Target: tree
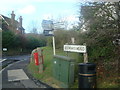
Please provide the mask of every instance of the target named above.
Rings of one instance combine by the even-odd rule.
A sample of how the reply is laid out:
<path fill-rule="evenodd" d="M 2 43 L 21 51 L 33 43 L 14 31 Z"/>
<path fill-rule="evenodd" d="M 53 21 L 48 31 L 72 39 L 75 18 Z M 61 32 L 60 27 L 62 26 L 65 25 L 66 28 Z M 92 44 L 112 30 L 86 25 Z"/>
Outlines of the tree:
<path fill-rule="evenodd" d="M 3 31 L 2 34 L 2 46 L 8 48 L 12 48 L 10 49 L 15 48 L 25 48 L 26 46 L 26 42 L 27 44 L 26 39 L 24 36 L 17 34 L 16 34 L 13 32 L 9 30 L 7 31 Z"/>
<path fill-rule="evenodd" d="M 27 40 L 27 44 L 26 48 L 29 49 L 35 49 L 36 47 L 40 47 L 39 42 L 36 38 L 32 37 L 28 37 Z"/>
<path fill-rule="evenodd" d="M 68 22 L 65 17 L 59 17 L 58 19 L 54 20 L 54 29 L 57 30 L 67 30 L 68 26 Z"/>
<path fill-rule="evenodd" d="M 78 33 L 77 35 L 78 32 L 74 30 L 57 30 L 59 31 L 55 31 L 55 40 L 56 48 L 63 48 L 63 47 L 66 43 L 71 44 L 71 39 L 73 36 L 76 40 L 78 37 Z M 78 43 L 76 42 L 75 40 L 76 44 Z"/>
<path fill-rule="evenodd" d="M 93 3 L 89 3 L 82 6 L 80 12 L 81 10 L 80 18 L 81 24 L 80 22 L 81 29 L 86 29 L 89 33 L 88 32 L 89 36 L 96 38 L 98 38 L 95 36 L 100 36 L 100 34 L 104 34 L 105 36 L 105 32 L 107 36 L 110 36 L 111 34 L 111 38 L 112 38 L 114 34 L 118 33 L 118 28 L 119 26 L 117 20 L 118 22 L 117 10 L 116 5 L 118 4 L 109 2 L 103 3 L 104 2 L 98 3 L 100 2 L 95 2 Z"/>
<path fill-rule="evenodd" d="M 38 27 L 39 25 L 37 21 L 32 21 L 30 24 L 31 28 L 30 26 L 30 33 L 38 34 Z"/>
<path fill-rule="evenodd" d="M 33 27 L 33 30 L 32 28 L 31 33 L 38 34 L 37 28 Z"/>
<path fill-rule="evenodd" d="M 2 34 L 2 47 L 11 48 L 13 48 L 15 44 L 15 34 L 11 31 L 3 31 Z"/>
<path fill-rule="evenodd" d="M 33 49 L 37 47 L 41 47 L 46 46 L 47 41 L 46 43 L 46 37 L 45 36 L 41 34 L 29 33 L 30 34 L 26 34 L 26 39 L 27 41 L 26 48 L 31 49 Z"/>
<path fill-rule="evenodd" d="M 86 6 L 86 4 L 81 7 L 80 13 L 81 13 L 80 17 L 80 21 L 82 21 L 81 25 L 82 24 L 85 25 L 83 24 L 88 23 L 86 26 L 90 29 L 95 29 L 95 30 L 99 29 L 108 28 L 106 29 L 111 28 L 109 29 L 114 28 L 118 28 L 119 25 L 117 23 L 118 18 L 116 17 L 118 17 L 117 14 L 118 16 L 116 5 L 118 4 L 109 2 L 103 3 L 105 2 L 98 3 L 100 2 L 96 2 L 92 3 L 88 3 Z"/>
<path fill-rule="evenodd" d="M 113 42 L 113 39 L 114 35 L 118 34 L 119 26 L 118 22 L 119 18 L 117 18 L 118 16 L 118 11 L 119 11 L 118 7 L 119 7 L 118 3 L 120 3 L 120 2 L 115 3 L 107 2 L 93 2 L 91 3 L 87 3 L 82 5 L 80 9 L 80 22 L 82 22 L 78 25 L 82 28 L 80 29 L 86 29 L 86 31 L 82 33 L 79 34 L 79 40 L 80 44 L 87 43 L 88 49 L 88 53 L 90 54 L 89 58 L 92 60 L 95 59 L 99 59 L 99 57 L 103 57 L 109 60 L 111 57 L 114 58 L 115 58 L 115 56 L 111 54 L 114 52 L 115 54 L 115 47 L 112 42 Z"/>

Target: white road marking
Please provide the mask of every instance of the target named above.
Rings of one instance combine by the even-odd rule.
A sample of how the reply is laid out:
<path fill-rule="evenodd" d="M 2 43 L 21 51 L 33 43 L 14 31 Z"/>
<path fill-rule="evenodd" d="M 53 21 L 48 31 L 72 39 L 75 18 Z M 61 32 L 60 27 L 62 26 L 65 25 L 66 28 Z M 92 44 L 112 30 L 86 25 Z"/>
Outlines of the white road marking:
<path fill-rule="evenodd" d="M 14 70 L 8 70 L 8 81 L 14 81 L 25 80 L 30 79 L 28 77 L 23 70 L 24 69 L 16 69 Z"/>

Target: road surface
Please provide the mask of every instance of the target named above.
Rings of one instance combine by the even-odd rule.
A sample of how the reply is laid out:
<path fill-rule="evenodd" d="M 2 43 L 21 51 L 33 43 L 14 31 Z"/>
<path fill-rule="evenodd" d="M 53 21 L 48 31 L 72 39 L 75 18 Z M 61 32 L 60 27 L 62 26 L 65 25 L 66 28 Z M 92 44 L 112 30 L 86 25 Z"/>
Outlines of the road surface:
<path fill-rule="evenodd" d="M 5 58 L 8 59 L 12 59 L 21 60 L 19 61 L 18 61 L 14 63 L 13 63 L 5 68 L 4 71 L 3 69 L 1 73 L 0 71 L 0 75 L 2 78 L 2 83 L 1 81 L 2 85 L 3 90 L 5 87 L 5 89 L 8 88 L 6 89 L 15 88 L 27 88 L 28 90 L 31 89 L 31 90 L 35 88 L 52 88 L 44 84 L 39 82 L 39 85 L 34 82 L 34 81 L 28 73 L 26 67 L 27 64 L 28 66 L 29 62 L 30 55 L 24 55 L 22 56 L 12 56 L 4 57 L 5 60 Z"/>
<path fill-rule="evenodd" d="M 26 55 L 22 55 L 12 56 L 3 56 L 2 59 L 15 60 L 27 60 L 30 56 L 30 54 Z"/>

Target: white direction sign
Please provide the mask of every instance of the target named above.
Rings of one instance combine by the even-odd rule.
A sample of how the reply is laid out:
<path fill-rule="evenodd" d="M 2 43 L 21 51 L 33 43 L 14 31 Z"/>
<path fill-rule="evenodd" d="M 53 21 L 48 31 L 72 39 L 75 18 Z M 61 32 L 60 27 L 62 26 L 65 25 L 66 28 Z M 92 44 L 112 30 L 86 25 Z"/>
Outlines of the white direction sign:
<path fill-rule="evenodd" d="M 82 53 L 86 53 L 86 46 L 82 45 L 64 45 L 64 51 L 75 52 Z"/>
<path fill-rule="evenodd" d="M 51 20 L 43 20 L 42 23 L 42 28 L 45 30 L 49 30 L 47 31 L 52 30 L 53 30 L 53 21 Z"/>

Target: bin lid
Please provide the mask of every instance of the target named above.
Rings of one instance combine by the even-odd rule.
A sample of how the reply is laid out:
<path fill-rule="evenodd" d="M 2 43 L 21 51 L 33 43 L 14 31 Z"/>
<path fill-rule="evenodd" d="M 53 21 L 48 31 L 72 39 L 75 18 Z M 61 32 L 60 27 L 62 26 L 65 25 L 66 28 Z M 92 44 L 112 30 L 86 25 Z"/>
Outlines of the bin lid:
<path fill-rule="evenodd" d="M 75 61 L 75 59 L 71 58 L 66 56 L 54 55 L 54 58 L 58 58 L 64 60 L 69 61 L 72 62 L 70 61 Z"/>
<path fill-rule="evenodd" d="M 89 62 L 87 63 L 80 63 L 77 65 L 84 66 L 91 66 L 92 64 L 92 66 L 97 64 Z"/>
<path fill-rule="evenodd" d="M 96 72 L 96 64 L 92 63 L 88 62 L 90 63 L 80 63 L 78 64 L 79 68 L 79 73 L 86 74 L 95 74 Z"/>

